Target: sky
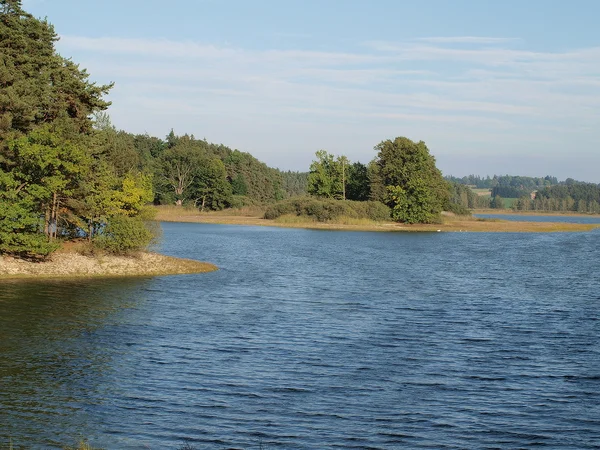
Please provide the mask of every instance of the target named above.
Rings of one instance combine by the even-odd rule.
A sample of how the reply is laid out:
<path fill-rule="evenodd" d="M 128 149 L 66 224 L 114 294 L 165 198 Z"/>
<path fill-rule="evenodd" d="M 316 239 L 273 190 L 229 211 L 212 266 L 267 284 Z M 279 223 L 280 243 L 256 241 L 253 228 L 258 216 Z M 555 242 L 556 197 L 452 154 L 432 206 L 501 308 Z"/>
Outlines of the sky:
<path fill-rule="evenodd" d="M 318 149 L 366 163 L 376 156 L 375 146 L 381 141 L 399 136 L 425 141 L 444 175 L 547 175 L 600 183 L 600 27 L 600 2 L 596 0 L 410 0 L 102 0 L 23 0 L 25 10 L 52 23 L 60 37 L 56 50 L 88 70 L 91 81 L 116 83 L 107 99 L 113 102 L 108 112 L 116 128 L 165 138 L 172 128 L 177 135 L 186 133 L 250 153 L 271 166 L 286 170 L 306 171 Z"/>

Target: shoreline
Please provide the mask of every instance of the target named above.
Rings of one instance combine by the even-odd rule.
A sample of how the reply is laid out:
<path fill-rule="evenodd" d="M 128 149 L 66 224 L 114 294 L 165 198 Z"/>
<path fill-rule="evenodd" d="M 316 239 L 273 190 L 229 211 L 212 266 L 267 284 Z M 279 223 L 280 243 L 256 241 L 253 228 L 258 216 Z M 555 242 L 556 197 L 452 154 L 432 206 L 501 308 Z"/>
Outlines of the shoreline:
<path fill-rule="evenodd" d="M 219 269 L 214 264 L 193 260 L 173 257 L 151 252 L 142 252 L 132 256 L 116 256 L 112 255 L 92 256 L 86 256 L 73 252 L 59 252 L 51 256 L 48 261 L 34 262 L 8 256 L 0 256 L 0 281 L 7 280 L 54 279 L 101 278 L 150 277 L 211 272 Z"/>
<path fill-rule="evenodd" d="M 483 209 L 479 210 L 473 210 L 473 215 L 481 214 L 492 215 L 502 215 L 525 216 L 533 216 L 556 217 L 588 217 L 592 218 L 596 217 L 600 218 L 600 214 L 584 213 L 568 211 L 564 212 L 558 211 L 515 211 L 511 209 Z"/>
<path fill-rule="evenodd" d="M 296 217 L 283 217 L 275 220 L 265 219 L 255 215 L 236 215 L 219 212 L 206 212 L 202 213 L 191 210 L 179 210 L 157 208 L 156 220 L 163 222 L 196 223 L 253 226 L 265 226 L 321 230 L 352 231 L 397 232 L 545 232 L 585 232 L 600 228 L 600 224 L 580 224 L 560 222 L 533 222 L 507 221 L 496 219 L 478 219 L 473 217 L 445 216 L 442 224 L 405 224 L 393 222 L 346 221 L 334 222 L 318 222 Z"/>

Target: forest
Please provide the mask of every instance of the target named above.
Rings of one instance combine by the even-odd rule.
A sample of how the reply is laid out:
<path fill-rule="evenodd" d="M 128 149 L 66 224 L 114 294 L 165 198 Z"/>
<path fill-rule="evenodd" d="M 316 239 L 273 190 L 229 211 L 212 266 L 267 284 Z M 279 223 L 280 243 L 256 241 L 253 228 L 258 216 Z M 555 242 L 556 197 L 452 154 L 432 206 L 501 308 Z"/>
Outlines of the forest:
<path fill-rule="evenodd" d="M 595 214 L 600 213 L 600 184 L 582 182 L 569 178 L 560 182 L 556 177 L 548 176 L 541 178 L 505 175 L 482 178 L 474 175 L 461 178 L 449 176 L 445 177 L 449 182 L 477 189 L 489 189 L 491 194 L 479 198 L 477 204 L 469 207 L 497 208 L 502 209 L 506 208 L 505 199 L 512 199 L 512 210 L 519 211 L 564 212 L 590 213 Z"/>
<path fill-rule="evenodd" d="M 250 154 L 186 134 L 177 135 L 173 129 L 165 138 L 130 133 L 114 127 L 107 112 L 110 103 L 104 99 L 113 86 L 93 83 L 85 69 L 58 54 L 55 47 L 58 37 L 51 24 L 24 11 L 20 0 L 0 0 L 0 252 L 25 257 L 44 257 L 56 250 L 64 239 L 88 240 L 91 247 L 117 253 L 124 253 L 145 248 L 157 238 L 157 231 L 152 221 L 153 205 L 174 205 L 206 211 L 260 205 L 266 208 L 265 217 L 293 214 L 313 216 L 319 220 L 329 220 L 340 215 L 412 223 L 430 223 L 439 221 L 442 210 L 465 215 L 475 208 L 506 207 L 501 198 L 514 198 L 513 208 L 521 210 L 600 212 L 600 186 L 571 180 L 560 182 L 554 177 L 489 176 L 443 177 L 425 143 L 402 137 L 382 141 L 374 147 L 376 155 L 367 165 L 319 149 L 307 172 L 282 171 L 268 166 Z M 472 188 L 491 189 L 490 196 L 477 195 Z"/>

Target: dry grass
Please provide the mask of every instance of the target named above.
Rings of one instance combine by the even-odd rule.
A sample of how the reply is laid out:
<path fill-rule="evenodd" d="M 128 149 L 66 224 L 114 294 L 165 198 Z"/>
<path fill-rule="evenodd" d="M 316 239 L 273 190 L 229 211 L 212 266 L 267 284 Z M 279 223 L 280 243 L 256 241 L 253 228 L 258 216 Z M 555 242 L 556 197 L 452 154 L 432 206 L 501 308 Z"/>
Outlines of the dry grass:
<path fill-rule="evenodd" d="M 528 222 L 506 221 L 495 219 L 480 219 L 449 215 L 444 216 L 442 224 L 417 224 L 411 225 L 392 222 L 376 222 L 358 219 L 342 218 L 334 222 L 317 222 L 309 218 L 292 215 L 283 216 L 275 220 L 262 219 L 262 213 L 247 211 L 248 215 L 234 215 L 235 210 L 223 212 L 200 213 L 196 211 L 173 211 L 174 206 L 165 208 L 159 207 L 156 219 L 162 221 L 262 226 L 272 226 L 296 228 L 367 231 L 452 232 L 573 232 L 588 231 L 600 227 L 600 225 L 550 222 Z"/>
<path fill-rule="evenodd" d="M 92 256 L 79 254 L 73 251 L 62 251 L 53 254 L 49 260 L 44 262 L 34 262 L 8 257 L 0 257 L 0 279 L 47 278 L 103 277 L 138 277 L 201 273 L 217 270 L 216 266 L 208 263 L 192 260 L 171 257 L 154 253 L 144 252 L 131 256 L 97 255 Z"/>
<path fill-rule="evenodd" d="M 466 217 L 454 217 L 456 218 L 445 219 L 442 224 L 422 225 L 423 224 L 407 225 L 402 226 L 412 231 L 441 231 L 464 232 L 551 232 L 576 232 L 589 231 L 600 227 L 600 225 L 588 224 L 578 224 L 555 222 L 529 222 L 507 221 L 496 219 L 479 219 Z"/>
<path fill-rule="evenodd" d="M 223 217 L 227 217 L 231 216 L 236 217 L 262 217 L 265 211 L 265 207 L 251 206 L 233 209 L 227 209 L 220 211 L 208 211 L 200 212 L 197 208 L 189 207 L 180 207 L 172 205 L 162 205 L 153 207 L 156 212 L 156 220 L 161 221 L 181 221 L 178 219 L 183 219 L 191 217 L 198 218 Z"/>

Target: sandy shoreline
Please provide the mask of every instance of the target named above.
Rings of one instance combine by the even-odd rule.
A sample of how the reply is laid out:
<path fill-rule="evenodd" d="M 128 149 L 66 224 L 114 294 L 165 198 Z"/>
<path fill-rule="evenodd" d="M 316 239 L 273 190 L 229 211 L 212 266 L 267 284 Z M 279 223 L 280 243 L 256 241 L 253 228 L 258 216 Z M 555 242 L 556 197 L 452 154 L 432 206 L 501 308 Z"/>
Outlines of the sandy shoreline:
<path fill-rule="evenodd" d="M 6 256 L 0 256 L 0 279 L 45 278 L 100 277 L 138 277 L 198 273 L 214 271 L 217 267 L 208 263 L 193 260 L 176 258 L 154 253 L 145 252 L 134 256 L 114 256 L 110 255 L 93 257 L 80 255 L 74 252 L 57 252 L 51 256 L 49 260 L 44 262 L 32 262 Z"/>

